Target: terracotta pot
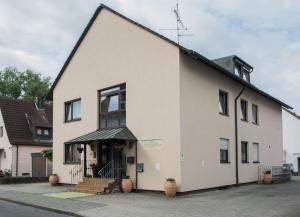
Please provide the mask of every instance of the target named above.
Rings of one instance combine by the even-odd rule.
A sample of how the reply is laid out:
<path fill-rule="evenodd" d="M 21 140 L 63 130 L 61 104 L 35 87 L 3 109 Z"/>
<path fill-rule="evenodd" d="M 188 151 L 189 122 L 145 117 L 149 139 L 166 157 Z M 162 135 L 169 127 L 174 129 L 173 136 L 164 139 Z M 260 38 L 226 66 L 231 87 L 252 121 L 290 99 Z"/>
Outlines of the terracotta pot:
<path fill-rule="evenodd" d="M 131 192 L 133 187 L 133 183 L 131 179 L 129 178 L 124 178 L 121 183 L 121 186 L 124 193 L 129 193 Z"/>
<path fill-rule="evenodd" d="M 175 197 L 176 193 L 176 182 L 174 181 L 166 181 L 164 185 L 165 196 L 166 195 L 168 197 Z"/>
<path fill-rule="evenodd" d="M 264 174 L 263 178 L 263 182 L 266 184 L 271 184 L 272 182 L 272 174 Z"/>
<path fill-rule="evenodd" d="M 49 184 L 52 186 L 56 186 L 58 183 L 59 179 L 57 175 L 55 174 L 51 175 L 49 177 Z"/>

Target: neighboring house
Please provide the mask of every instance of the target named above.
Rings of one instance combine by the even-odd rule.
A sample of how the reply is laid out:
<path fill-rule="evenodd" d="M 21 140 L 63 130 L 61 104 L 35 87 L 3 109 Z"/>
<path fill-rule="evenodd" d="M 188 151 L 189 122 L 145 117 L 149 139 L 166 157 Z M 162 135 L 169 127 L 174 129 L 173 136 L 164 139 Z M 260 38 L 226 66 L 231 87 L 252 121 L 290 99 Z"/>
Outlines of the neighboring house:
<path fill-rule="evenodd" d="M 281 113 L 282 107 L 290 108 L 289 106 L 259 89 L 250 83 L 251 66 L 236 56 L 232 56 L 212 61 L 193 51 L 185 48 L 116 12 L 102 4 L 96 11 L 64 65 L 49 92 L 48 99 L 53 99 L 53 131 L 53 171 L 59 175 L 60 183 L 72 183 L 72 170 L 78 166 L 83 168 L 84 176 L 90 176 L 121 178 L 125 175 L 130 175 L 138 189 L 161 191 L 166 178 L 173 177 L 176 181 L 179 192 L 183 192 L 258 181 L 258 167 L 264 165 L 280 166 L 282 162 L 282 122 Z M 238 117 L 235 123 L 235 111 Z M 92 172 L 90 166 L 94 168 Z"/>
<path fill-rule="evenodd" d="M 12 99 L 4 97 L 0 97 L 0 170 L 11 170 L 13 176 L 33 176 L 44 177 L 52 172 L 51 163 L 40 155 L 41 151 L 43 150 L 52 148 L 52 105 Z"/>
<path fill-rule="evenodd" d="M 283 135 L 283 163 L 289 164 L 293 164 L 293 171 L 295 172 L 299 172 L 298 168 L 300 167 L 300 116 L 299 116 L 291 111 L 286 109 L 282 109 Z"/>

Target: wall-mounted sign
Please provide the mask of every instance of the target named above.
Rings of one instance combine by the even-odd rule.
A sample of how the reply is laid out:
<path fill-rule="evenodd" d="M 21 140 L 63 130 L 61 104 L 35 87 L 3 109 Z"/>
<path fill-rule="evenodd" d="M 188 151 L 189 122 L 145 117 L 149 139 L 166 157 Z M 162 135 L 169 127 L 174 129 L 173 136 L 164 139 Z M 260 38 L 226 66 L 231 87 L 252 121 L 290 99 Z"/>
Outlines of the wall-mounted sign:
<path fill-rule="evenodd" d="M 162 139 L 151 139 L 147 140 L 140 140 L 140 143 L 143 148 L 148 149 L 153 149 L 162 148 L 163 142 L 162 144 Z"/>
<path fill-rule="evenodd" d="M 139 172 L 143 172 L 144 170 L 144 164 L 142 163 L 137 163 L 136 167 L 136 171 Z"/>

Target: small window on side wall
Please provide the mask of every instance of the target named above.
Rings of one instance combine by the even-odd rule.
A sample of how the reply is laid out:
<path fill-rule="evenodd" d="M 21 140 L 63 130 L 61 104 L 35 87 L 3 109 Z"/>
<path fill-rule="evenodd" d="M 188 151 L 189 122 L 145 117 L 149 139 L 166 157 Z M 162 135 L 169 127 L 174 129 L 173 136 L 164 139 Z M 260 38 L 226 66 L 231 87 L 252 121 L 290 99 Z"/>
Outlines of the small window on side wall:
<path fill-rule="evenodd" d="M 247 111 L 248 113 L 248 102 L 245 100 L 241 99 L 240 102 L 240 114 L 241 120 L 246 121 L 248 120 Z"/>
<path fill-rule="evenodd" d="M 228 94 L 226 92 L 219 90 L 219 113 L 224 115 L 228 115 Z"/>
<path fill-rule="evenodd" d="M 254 104 L 252 104 L 252 123 L 258 125 L 258 106 Z"/>
<path fill-rule="evenodd" d="M 73 100 L 65 103 L 65 122 L 75 121 L 76 120 L 80 120 L 81 116 L 81 100 L 79 99 L 75 100 Z"/>
<path fill-rule="evenodd" d="M 241 144 L 241 157 L 242 163 L 248 163 L 248 142 L 242 141 Z"/>
<path fill-rule="evenodd" d="M 253 143 L 253 163 L 259 163 L 259 144 L 257 143 Z"/>
<path fill-rule="evenodd" d="M 229 141 L 228 139 L 220 138 L 220 162 L 223 163 L 229 163 Z"/>
<path fill-rule="evenodd" d="M 81 155 L 78 150 L 81 146 L 80 144 L 65 144 L 65 163 L 70 164 L 76 164 L 80 163 L 81 159 Z"/>

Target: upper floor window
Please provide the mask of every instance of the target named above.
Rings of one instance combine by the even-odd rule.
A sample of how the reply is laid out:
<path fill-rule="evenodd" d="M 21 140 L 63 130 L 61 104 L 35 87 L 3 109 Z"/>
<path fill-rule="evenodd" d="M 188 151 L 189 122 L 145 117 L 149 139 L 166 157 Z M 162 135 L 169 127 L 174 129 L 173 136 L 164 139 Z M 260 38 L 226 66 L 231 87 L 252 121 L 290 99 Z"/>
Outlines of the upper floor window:
<path fill-rule="evenodd" d="M 106 89 L 100 91 L 100 128 L 111 128 L 121 126 L 125 126 L 126 124 L 126 88 L 125 84 L 121 85 Z"/>
<path fill-rule="evenodd" d="M 219 113 L 221 114 L 228 115 L 228 94 L 225 92 L 220 90 L 219 93 Z"/>
<path fill-rule="evenodd" d="M 252 123 L 254 124 L 258 124 L 258 106 L 254 104 L 252 104 Z"/>
<path fill-rule="evenodd" d="M 3 126 L 0 126 L 0 137 L 3 137 Z"/>
<path fill-rule="evenodd" d="M 73 121 L 78 120 L 80 120 L 81 116 L 81 99 L 75 99 L 77 100 L 68 101 L 70 102 L 65 102 L 65 122 Z"/>
<path fill-rule="evenodd" d="M 241 157 L 242 163 L 248 163 L 248 142 L 242 141 L 241 144 Z"/>
<path fill-rule="evenodd" d="M 223 163 L 228 163 L 229 161 L 229 141 L 230 140 L 226 139 L 221 138 L 220 141 L 220 162 Z"/>
<path fill-rule="evenodd" d="M 241 99 L 240 102 L 240 112 L 241 120 L 246 121 L 248 120 L 247 114 L 248 110 L 248 102 L 245 100 Z"/>

